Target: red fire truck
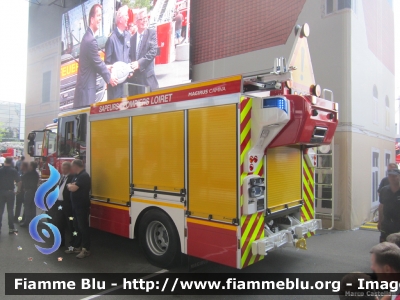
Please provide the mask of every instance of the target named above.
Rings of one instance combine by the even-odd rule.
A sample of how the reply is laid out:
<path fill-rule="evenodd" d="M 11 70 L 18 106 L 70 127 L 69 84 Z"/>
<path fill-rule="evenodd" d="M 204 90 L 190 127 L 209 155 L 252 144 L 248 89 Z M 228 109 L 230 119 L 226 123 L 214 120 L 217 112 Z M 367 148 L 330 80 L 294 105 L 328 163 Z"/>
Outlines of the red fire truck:
<path fill-rule="evenodd" d="M 59 169 L 62 162 L 79 157 L 84 160 L 92 179 L 90 226 L 128 238 L 138 238 L 149 262 L 161 267 L 169 267 L 180 257 L 181 253 L 241 269 L 262 260 L 268 252 L 285 245 L 291 245 L 303 249 L 307 248 L 305 238 L 321 227 L 321 220 L 314 219 L 314 166 L 313 147 L 330 144 L 338 123 L 338 104 L 322 97 L 324 93 L 315 82 L 307 40 L 308 24 L 296 28 L 295 43 L 288 62 L 282 58 L 277 59 L 270 70 L 178 86 L 131 97 L 97 103 L 88 108 L 61 113 L 56 125 L 30 133 L 30 155 L 46 157 L 47 162 Z M 37 142 L 42 143 L 41 152 L 35 152 Z"/>
<path fill-rule="evenodd" d="M 17 152 L 16 149 L 12 148 L 7 148 L 6 150 L 2 150 L 0 154 L 1 157 L 12 157 L 17 156 Z"/>

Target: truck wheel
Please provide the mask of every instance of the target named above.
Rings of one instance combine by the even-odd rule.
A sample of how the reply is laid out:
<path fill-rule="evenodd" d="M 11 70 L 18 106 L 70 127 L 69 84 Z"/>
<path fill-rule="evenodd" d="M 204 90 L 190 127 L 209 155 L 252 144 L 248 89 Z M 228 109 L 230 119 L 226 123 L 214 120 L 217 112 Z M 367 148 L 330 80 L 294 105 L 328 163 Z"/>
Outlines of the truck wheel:
<path fill-rule="evenodd" d="M 179 234 L 172 220 L 166 214 L 159 210 L 154 209 L 147 212 L 143 217 L 139 225 L 139 241 L 147 259 L 152 264 L 158 267 L 165 268 L 170 268 L 178 262 L 181 254 Z"/>

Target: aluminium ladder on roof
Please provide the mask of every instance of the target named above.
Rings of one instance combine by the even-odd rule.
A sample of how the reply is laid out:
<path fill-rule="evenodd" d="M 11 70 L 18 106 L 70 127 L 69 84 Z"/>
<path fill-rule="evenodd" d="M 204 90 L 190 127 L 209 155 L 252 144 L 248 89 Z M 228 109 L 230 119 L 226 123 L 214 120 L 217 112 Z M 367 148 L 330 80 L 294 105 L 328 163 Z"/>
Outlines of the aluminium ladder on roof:
<path fill-rule="evenodd" d="M 334 228 L 335 213 L 334 190 L 334 140 L 332 140 L 331 145 L 327 147 L 318 147 L 316 152 L 317 160 L 317 164 L 315 168 L 315 213 L 317 218 L 325 217 L 331 220 L 331 225 L 327 228 L 323 228 L 330 230 Z M 324 88 L 322 98 L 326 99 L 326 94 L 330 94 L 330 99 L 333 103 L 333 92 Z"/>

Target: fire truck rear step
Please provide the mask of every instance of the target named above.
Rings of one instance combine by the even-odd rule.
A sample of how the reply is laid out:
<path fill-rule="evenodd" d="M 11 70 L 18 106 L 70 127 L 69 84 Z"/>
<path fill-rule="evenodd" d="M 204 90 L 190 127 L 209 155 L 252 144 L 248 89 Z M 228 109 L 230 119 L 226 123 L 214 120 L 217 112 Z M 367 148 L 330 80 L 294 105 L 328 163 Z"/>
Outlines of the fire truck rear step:
<path fill-rule="evenodd" d="M 303 238 L 304 235 L 310 232 L 313 232 L 319 229 L 322 229 L 322 221 L 319 219 L 313 219 L 302 223 L 295 218 L 289 216 L 289 218 L 291 225 L 279 225 L 283 229 L 277 232 L 272 232 L 266 224 L 264 231 L 266 237 L 255 241 L 252 244 L 252 255 L 267 255 L 268 252 L 280 247 L 285 246 L 293 246 L 298 247 L 298 241 Z"/>

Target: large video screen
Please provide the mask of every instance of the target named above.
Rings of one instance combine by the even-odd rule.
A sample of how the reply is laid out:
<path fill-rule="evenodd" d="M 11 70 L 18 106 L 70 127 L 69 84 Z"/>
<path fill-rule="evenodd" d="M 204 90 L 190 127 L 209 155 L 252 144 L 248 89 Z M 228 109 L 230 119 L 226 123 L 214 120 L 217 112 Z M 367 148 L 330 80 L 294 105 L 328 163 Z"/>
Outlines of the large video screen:
<path fill-rule="evenodd" d="M 189 82 L 189 33 L 190 0 L 143 0 L 139 1 L 131 0 L 120 1 L 112 0 L 88 0 L 64 14 L 62 20 L 60 86 L 60 110 L 84 107 L 96 102 L 111 100 L 143 93 L 165 87 Z"/>

